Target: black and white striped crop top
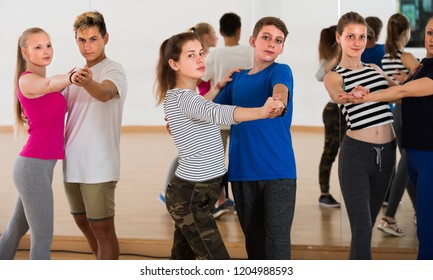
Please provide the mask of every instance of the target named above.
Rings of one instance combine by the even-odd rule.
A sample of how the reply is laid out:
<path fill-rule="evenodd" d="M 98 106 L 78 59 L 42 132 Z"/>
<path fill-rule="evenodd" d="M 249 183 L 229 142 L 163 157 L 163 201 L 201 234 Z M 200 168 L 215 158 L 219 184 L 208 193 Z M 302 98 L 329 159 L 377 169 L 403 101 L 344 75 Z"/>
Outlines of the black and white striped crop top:
<path fill-rule="evenodd" d="M 355 104 L 348 103 L 346 104 L 340 104 L 341 110 L 347 122 L 347 130 L 358 130 L 370 127 L 393 123 L 393 117 L 390 106 L 388 102 L 367 102 L 369 103 Z M 388 88 L 388 82 L 383 75 L 367 64 L 363 64 L 364 68 L 357 70 L 353 70 L 339 67 L 339 65 L 333 70 L 342 76 L 343 80 L 343 88 L 345 92 L 349 92 L 356 86 L 360 85 L 370 90 L 370 94 L 380 94 L 379 92 L 384 89 Z"/>
<path fill-rule="evenodd" d="M 391 58 L 390 54 L 385 54 L 381 61 L 382 63 L 382 68 L 385 73 L 392 79 L 392 75 L 397 74 L 398 74 L 398 70 L 403 71 L 401 72 L 408 74 L 410 70 L 406 68 L 403 64 L 401 60 L 402 51 L 397 51 L 396 58 Z"/>

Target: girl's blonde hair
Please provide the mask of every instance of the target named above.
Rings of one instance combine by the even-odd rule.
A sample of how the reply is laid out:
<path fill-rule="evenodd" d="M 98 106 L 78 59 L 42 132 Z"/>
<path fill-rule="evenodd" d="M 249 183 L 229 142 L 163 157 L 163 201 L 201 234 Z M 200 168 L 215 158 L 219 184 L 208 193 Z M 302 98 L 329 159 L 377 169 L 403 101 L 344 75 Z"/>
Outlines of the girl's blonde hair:
<path fill-rule="evenodd" d="M 176 73 L 169 65 L 169 60 L 179 61 L 180 55 L 182 51 L 183 46 L 189 41 L 200 41 L 200 39 L 196 33 L 190 32 L 185 32 L 173 36 L 163 42 L 160 48 L 159 53 L 159 57 L 156 70 L 156 80 L 155 84 L 156 88 L 155 92 L 158 105 L 162 103 L 165 97 L 168 90 L 175 87 L 177 78 Z"/>
<path fill-rule="evenodd" d="M 48 35 L 49 34 L 39 27 L 34 27 L 25 30 L 21 35 L 18 40 L 17 49 L 17 54 L 16 69 L 14 79 L 14 102 L 15 124 L 15 133 L 17 133 L 22 126 L 28 122 L 23 117 L 24 112 L 18 98 L 18 81 L 21 74 L 25 71 L 27 67 L 27 63 L 22 54 L 21 49 L 28 47 L 27 42 L 30 37 L 35 34 L 44 33 Z"/>

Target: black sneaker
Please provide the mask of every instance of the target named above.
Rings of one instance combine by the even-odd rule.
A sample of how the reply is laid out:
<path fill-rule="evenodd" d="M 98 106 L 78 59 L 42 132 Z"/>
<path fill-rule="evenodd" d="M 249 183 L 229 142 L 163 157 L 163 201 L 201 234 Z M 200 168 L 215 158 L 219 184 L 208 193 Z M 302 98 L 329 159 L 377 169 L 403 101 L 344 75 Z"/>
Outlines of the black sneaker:
<path fill-rule="evenodd" d="M 326 207 L 334 208 L 338 208 L 340 207 L 340 203 L 334 199 L 332 195 L 330 194 L 326 194 L 328 195 L 321 195 L 319 198 L 319 204 Z"/>

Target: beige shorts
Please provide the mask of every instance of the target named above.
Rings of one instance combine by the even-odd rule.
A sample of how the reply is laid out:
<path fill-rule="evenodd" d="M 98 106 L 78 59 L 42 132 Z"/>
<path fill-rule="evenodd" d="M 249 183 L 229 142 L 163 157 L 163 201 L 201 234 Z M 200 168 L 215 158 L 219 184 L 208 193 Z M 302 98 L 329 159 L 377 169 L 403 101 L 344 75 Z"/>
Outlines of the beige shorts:
<path fill-rule="evenodd" d="M 93 184 L 77 183 L 64 183 L 65 191 L 69 203 L 71 214 L 86 214 L 88 220 L 100 220 L 110 218 L 115 215 L 115 190 L 117 181 Z"/>

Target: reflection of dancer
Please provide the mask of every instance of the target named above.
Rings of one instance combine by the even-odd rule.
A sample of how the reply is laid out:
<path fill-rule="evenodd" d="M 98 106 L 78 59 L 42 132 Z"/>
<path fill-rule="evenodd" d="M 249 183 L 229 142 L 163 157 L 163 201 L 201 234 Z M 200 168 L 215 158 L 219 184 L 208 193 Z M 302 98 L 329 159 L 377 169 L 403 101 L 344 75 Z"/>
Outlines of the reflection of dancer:
<path fill-rule="evenodd" d="M 326 105 L 323 111 L 322 116 L 325 132 L 324 143 L 324 147 L 319 165 L 319 182 L 321 194 L 319 198 L 319 204 L 328 207 L 340 207 L 340 203 L 329 193 L 331 171 L 332 165 L 338 153 L 341 141 L 346 129 L 346 123 L 337 104 L 331 99 Z M 319 45 L 319 54 L 320 66 L 316 74 L 317 80 L 322 81 L 325 74 L 332 70 L 338 63 L 339 57 L 339 47 L 335 39 L 336 25 L 326 28 L 321 31 Z"/>
<path fill-rule="evenodd" d="M 365 63 L 371 63 L 375 64 L 381 68 L 382 68 L 382 63 L 381 61 L 385 53 L 385 48 L 383 44 L 378 44 L 378 42 L 383 25 L 382 21 L 378 17 L 370 16 L 365 19 L 369 27 L 373 30 L 374 34 L 367 34 L 367 44 L 365 49 L 361 56 L 361 61 Z"/>
<path fill-rule="evenodd" d="M 338 22 L 336 38 L 341 47 L 342 57 L 337 67 L 325 76 L 324 82 L 329 94 L 334 101 L 341 104 L 343 113 L 347 122 L 347 131 L 341 145 L 339 157 L 339 178 L 341 190 L 349 219 L 352 237 L 350 248 L 350 259 L 371 259 L 371 247 L 372 229 L 387 191 L 395 162 L 395 146 L 394 133 L 392 127 L 392 115 L 389 103 L 379 102 L 357 105 L 346 103 L 339 96 L 350 92 L 362 84 L 373 92 L 379 92 L 395 82 L 384 77 L 381 69 L 373 64 L 369 65 L 361 63 L 361 55 L 367 42 L 367 24 L 362 16 L 352 11 L 343 15 Z"/>
<path fill-rule="evenodd" d="M 404 51 L 404 48 L 409 41 L 410 37 L 410 23 L 407 17 L 400 13 L 396 13 L 389 18 L 387 29 L 386 53 L 382 60 L 383 64 L 383 70 L 388 76 L 397 81 L 404 81 L 410 72 L 414 73 L 420 64 L 413 54 Z M 387 208 L 385 213 L 377 227 L 378 229 L 395 236 L 405 236 L 405 231 L 398 227 L 395 216 L 406 187 L 414 209 L 416 197 L 415 190 L 409 178 L 407 170 L 407 164 L 406 151 L 401 148 L 402 123 L 401 108 L 401 104 L 396 103 L 393 110 L 394 120 L 393 127 L 396 134 L 397 143 L 401 156 L 396 171 L 390 184 L 389 195 L 387 203 Z"/>

